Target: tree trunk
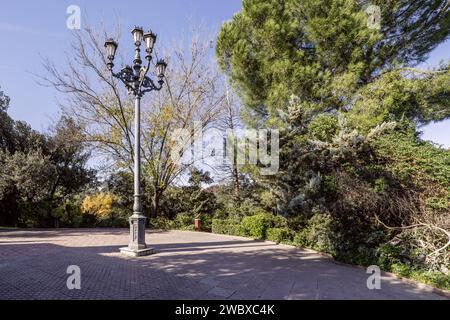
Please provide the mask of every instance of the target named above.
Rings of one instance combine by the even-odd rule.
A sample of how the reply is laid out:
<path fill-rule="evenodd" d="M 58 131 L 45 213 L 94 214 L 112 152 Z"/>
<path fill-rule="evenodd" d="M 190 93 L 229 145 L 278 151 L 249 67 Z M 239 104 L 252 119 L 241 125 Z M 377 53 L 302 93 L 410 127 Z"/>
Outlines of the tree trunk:
<path fill-rule="evenodd" d="M 235 196 L 235 197 L 239 198 L 240 194 L 239 174 L 238 170 L 236 166 L 233 166 L 232 171 L 232 178 L 233 192 Z"/>
<path fill-rule="evenodd" d="M 151 217 L 153 218 L 157 218 L 159 213 L 160 202 L 161 196 L 161 191 L 157 189 L 155 189 L 154 193 L 153 191 L 152 200 Z"/>

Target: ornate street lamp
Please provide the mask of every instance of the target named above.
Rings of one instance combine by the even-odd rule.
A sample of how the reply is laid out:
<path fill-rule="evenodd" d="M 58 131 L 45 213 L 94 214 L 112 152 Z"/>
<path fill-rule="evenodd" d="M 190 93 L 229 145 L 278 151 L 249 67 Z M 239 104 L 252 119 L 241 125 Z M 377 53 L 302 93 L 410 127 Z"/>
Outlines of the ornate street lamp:
<path fill-rule="evenodd" d="M 133 63 L 133 67 L 127 66 L 117 73 L 113 72 L 114 64 L 113 63 L 118 45 L 113 39 L 109 39 L 105 42 L 105 46 L 108 60 L 107 67 L 114 77 L 122 81 L 130 94 L 134 96 L 135 106 L 135 129 L 134 136 L 135 140 L 134 155 L 134 198 L 133 215 L 129 218 L 130 226 L 130 242 L 128 247 L 120 249 L 122 253 L 134 256 L 143 256 L 155 253 L 154 249 L 147 247 L 145 240 L 145 225 L 146 219 L 142 211 L 140 178 L 141 174 L 140 153 L 141 149 L 140 144 L 140 104 L 142 96 L 148 92 L 161 90 L 164 83 L 164 76 L 167 65 L 164 60 L 158 60 L 155 67 L 158 79 L 157 84 L 147 75 L 152 59 L 153 48 L 157 37 L 152 31 L 145 33 L 141 27 L 135 27 L 132 31 L 133 38 L 135 46 L 135 55 Z M 141 53 L 141 46 L 144 41 L 146 48 L 146 67 L 142 66 Z"/>

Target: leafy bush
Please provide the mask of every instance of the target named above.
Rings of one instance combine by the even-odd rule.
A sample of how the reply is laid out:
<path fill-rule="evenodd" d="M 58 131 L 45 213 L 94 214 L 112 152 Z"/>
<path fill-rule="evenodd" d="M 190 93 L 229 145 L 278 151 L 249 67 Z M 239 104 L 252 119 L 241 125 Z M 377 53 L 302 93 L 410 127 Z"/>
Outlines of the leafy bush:
<path fill-rule="evenodd" d="M 212 228 L 212 216 L 209 214 L 201 214 L 200 216 L 202 227 L 202 231 L 209 232 L 211 232 Z"/>
<path fill-rule="evenodd" d="M 283 242 L 287 243 L 292 241 L 292 232 L 287 228 L 268 228 L 266 231 L 266 240 L 272 241 L 277 243 L 281 243 Z"/>
<path fill-rule="evenodd" d="M 379 248 L 378 250 L 379 254 L 378 260 L 378 264 L 382 269 L 387 271 L 391 271 L 391 266 L 396 264 L 400 264 L 401 262 L 401 248 L 397 246 L 394 246 L 390 244 L 382 244 Z"/>
<path fill-rule="evenodd" d="M 250 216 L 246 216 L 242 218 L 238 215 L 233 215 L 223 219 L 216 218 L 212 220 L 212 233 L 242 236 L 249 236 L 255 239 L 259 239 L 263 240 L 269 237 L 270 233 L 270 240 L 276 242 L 287 241 L 292 238 L 291 233 L 287 227 L 287 221 L 284 217 L 273 215 L 259 209 L 254 209 L 257 213 Z"/>
<path fill-rule="evenodd" d="M 64 204 L 53 210 L 52 215 L 57 221 L 57 227 L 72 227 L 79 228 L 83 223 L 83 214 L 80 208 L 79 204 L 74 201 L 66 200 Z"/>
<path fill-rule="evenodd" d="M 129 212 L 128 212 L 124 215 L 122 215 L 119 211 L 112 213 L 109 217 L 100 218 L 96 217 L 95 227 L 106 228 L 127 228 L 128 226 Z"/>
<path fill-rule="evenodd" d="M 285 224 L 285 220 L 281 217 L 270 214 L 263 212 L 250 216 L 244 217 L 242 221 L 242 226 L 245 234 L 252 237 L 256 239 L 266 239 L 266 233 L 268 228 L 279 227 L 283 226 Z"/>
<path fill-rule="evenodd" d="M 163 217 L 159 217 L 157 218 L 152 218 L 148 220 L 148 225 L 150 229 L 159 230 L 165 230 L 163 231 L 174 229 L 174 225 L 175 225 L 174 221 Z"/>
<path fill-rule="evenodd" d="M 446 290 L 450 290 L 450 276 L 438 271 L 430 271 L 426 269 L 408 265 L 400 263 L 397 263 L 390 266 L 390 270 L 396 274 L 403 277 L 408 278 Z"/>
<path fill-rule="evenodd" d="M 23 202 L 19 203 L 19 210 L 21 213 L 18 220 L 18 224 L 20 227 L 33 228 L 37 228 L 50 225 L 54 226 L 54 218 L 50 223 L 48 216 L 48 212 L 51 212 L 51 207 L 50 203 L 43 201 L 34 203 L 30 202 Z"/>
<path fill-rule="evenodd" d="M 234 235 L 239 236 L 244 236 L 245 234 L 244 230 L 241 224 L 241 220 L 237 217 L 229 217 L 231 218 L 223 219 L 212 219 L 212 232 L 218 234 Z"/>
<path fill-rule="evenodd" d="M 338 124 L 338 120 L 336 116 L 325 114 L 320 114 L 309 123 L 308 127 L 308 131 L 309 135 L 312 139 L 316 139 L 322 141 L 326 141 L 330 142 L 337 133 L 339 128 Z"/>
<path fill-rule="evenodd" d="M 324 214 L 316 214 L 308 221 L 307 226 L 294 237 L 294 242 L 297 246 L 310 248 L 315 250 L 332 254 L 335 253 L 332 236 L 333 236 L 332 225 L 332 220 L 331 216 Z"/>
<path fill-rule="evenodd" d="M 195 218 L 193 214 L 189 213 L 181 213 L 177 215 L 176 216 L 174 220 L 174 226 L 176 229 L 192 231 L 196 229 L 195 228 L 194 222 Z"/>

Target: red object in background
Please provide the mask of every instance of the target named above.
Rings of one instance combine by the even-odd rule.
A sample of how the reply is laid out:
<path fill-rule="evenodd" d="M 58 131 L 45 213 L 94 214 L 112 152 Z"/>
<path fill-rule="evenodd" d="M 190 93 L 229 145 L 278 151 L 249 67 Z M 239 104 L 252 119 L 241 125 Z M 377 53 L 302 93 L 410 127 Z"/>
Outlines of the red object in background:
<path fill-rule="evenodd" d="M 195 230 L 197 231 L 201 231 L 201 220 L 199 219 L 195 219 Z"/>

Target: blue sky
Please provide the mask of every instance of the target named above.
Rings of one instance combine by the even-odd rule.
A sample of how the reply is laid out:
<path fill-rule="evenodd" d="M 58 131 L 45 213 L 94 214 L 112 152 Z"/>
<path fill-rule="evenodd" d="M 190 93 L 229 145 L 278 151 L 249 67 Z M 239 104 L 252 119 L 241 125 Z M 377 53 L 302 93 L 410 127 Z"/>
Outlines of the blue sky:
<path fill-rule="evenodd" d="M 82 18 L 92 22 L 102 20 L 111 28 L 117 20 L 127 29 L 135 25 L 151 28 L 158 33 L 158 41 L 167 45 L 175 40 L 193 24 L 207 25 L 209 30 L 218 30 L 223 21 L 228 20 L 241 9 L 241 0 L 140 0 L 126 1 L 98 0 L 92 1 L 70 0 L 42 0 L 38 1 L 20 0 L 11 1 L 2 0 L 0 11 L 0 37 L 1 41 L 0 60 L 0 86 L 12 100 L 9 112 L 14 119 L 25 120 L 38 130 L 45 130 L 58 113 L 55 90 L 38 85 L 33 73 L 42 74 L 41 62 L 43 57 L 49 58 L 57 63 L 64 63 L 64 53 L 69 47 L 72 31 L 65 26 L 68 16 L 66 12 L 69 5 L 78 5 L 82 11 Z M 424 132 L 423 138 L 450 147 L 450 120 L 422 128 Z M 447 41 L 434 51 L 426 65 L 431 66 L 438 64 L 440 60 L 450 60 L 450 41 Z"/>

